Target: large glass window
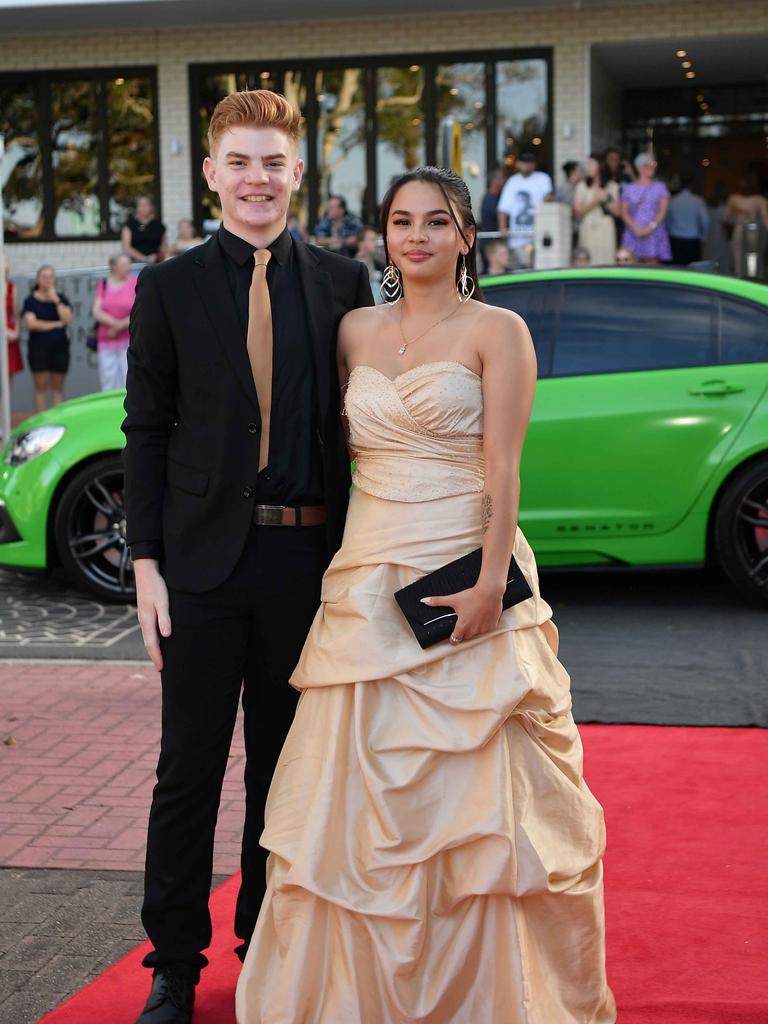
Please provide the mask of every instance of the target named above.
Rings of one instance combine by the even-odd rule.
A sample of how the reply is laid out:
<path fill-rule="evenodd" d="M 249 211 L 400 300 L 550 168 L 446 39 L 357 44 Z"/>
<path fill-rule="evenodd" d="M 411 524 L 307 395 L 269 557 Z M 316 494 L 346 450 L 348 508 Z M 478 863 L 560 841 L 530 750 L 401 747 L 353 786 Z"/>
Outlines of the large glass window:
<path fill-rule="evenodd" d="M 11 75 L 0 77 L 0 131 L 5 135 L 6 151 L 2 166 L 5 208 L 5 239 L 42 239 L 115 238 L 137 195 L 146 193 L 154 198 L 157 206 L 159 180 L 157 163 L 155 91 L 154 74 L 147 70 L 121 74 L 96 71 L 28 75 L 23 81 Z"/>
<path fill-rule="evenodd" d="M 364 209 L 367 178 L 366 129 L 366 112 L 363 68 L 338 69 L 318 70 L 315 77 L 315 90 L 317 106 L 316 144 L 317 148 L 317 209 L 322 209 L 329 194 L 344 196 L 350 210 L 359 215 Z"/>
<path fill-rule="evenodd" d="M 538 373 L 539 378 L 548 376 L 551 359 L 551 331 L 544 328 L 543 317 L 545 310 L 545 297 L 554 290 L 547 284 L 520 284 L 489 286 L 483 289 L 485 299 L 489 303 L 515 312 L 524 319 L 530 331 L 536 352 Z"/>
<path fill-rule="evenodd" d="M 720 327 L 720 362 L 726 364 L 768 362 L 768 313 L 753 306 L 725 298 L 721 298 Z"/>
<path fill-rule="evenodd" d="M 199 170 L 206 147 L 207 126 L 215 103 L 231 91 L 262 86 L 283 92 L 298 105 L 306 117 L 305 180 L 294 209 L 303 227 L 312 232 L 330 193 L 343 195 L 350 211 L 375 224 L 379 204 L 393 178 L 423 163 L 442 165 L 460 157 L 462 174 L 469 187 L 475 212 L 478 217 L 489 167 L 506 160 L 510 167 L 523 146 L 540 154 L 540 166 L 551 173 L 550 59 L 547 51 L 522 51 L 474 54 L 465 51 L 460 54 L 431 53 L 397 59 L 364 57 L 235 67 L 203 65 L 190 67 L 190 88 L 193 106 L 199 111 L 199 130 L 194 133 L 192 159 L 196 219 L 200 228 L 206 219 L 221 217 L 217 198 L 208 192 Z"/>
<path fill-rule="evenodd" d="M 416 64 L 402 67 L 382 67 L 377 69 L 376 124 L 377 195 L 380 200 L 395 177 L 426 162 L 424 111 L 423 103 L 425 72 L 422 66 Z"/>
<path fill-rule="evenodd" d="M 0 134 L 4 135 L 5 149 L 0 168 L 0 178 L 3 184 L 3 192 L 6 238 L 30 239 L 40 236 L 43 231 L 43 170 L 39 132 L 39 119 L 35 87 L 29 83 L 0 83 Z"/>
<path fill-rule="evenodd" d="M 111 231 L 118 232 L 134 208 L 137 197 L 143 194 L 154 194 L 156 181 L 155 151 L 153 142 L 155 122 L 154 105 L 154 92 L 151 79 L 147 77 L 117 77 L 106 82 L 109 143 L 108 158 L 109 196 L 109 222 Z"/>
<path fill-rule="evenodd" d="M 479 62 L 439 65 L 436 73 L 437 103 L 437 150 L 439 163 L 449 165 L 449 140 L 457 124 L 461 140 L 461 173 L 469 188 L 474 209 L 479 211 L 485 188 L 486 166 L 486 106 L 485 65 Z"/>
<path fill-rule="evenodd" d="M 548 142 L 549 109 L 548 65 L 544 59 L 524 59 L 496 62 L 496 96 L 497 126 L 496 153 L 510 157 L 526 150 L 536 153 L 539 159 L 539 169 L 546 170 L 551 159 Z"/>
<path fill-rule="evenodd" d="M 638 284 L 595 283 L 564 285 L 553 364 L 553 375 L 560 376 L 701 366 L 713 363 L 712 326 L 712 298 L 701 290 Z"/>
<path fill-rule="evenodd" d="M 93 81 L 51 82 L 51 155 L 54 189 L 54 232 L 57 238 L 97 236 L 101 233 L 101 214 L 98 193 L 99 170 L 98 165 L 97 83 Z"/>

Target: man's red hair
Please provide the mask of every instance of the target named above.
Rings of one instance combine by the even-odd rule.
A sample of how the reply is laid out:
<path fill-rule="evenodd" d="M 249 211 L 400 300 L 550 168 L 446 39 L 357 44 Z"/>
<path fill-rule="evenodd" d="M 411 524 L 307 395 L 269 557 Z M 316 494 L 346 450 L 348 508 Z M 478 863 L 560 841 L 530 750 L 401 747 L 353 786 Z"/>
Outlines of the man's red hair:
<path fill-rule="evenodd" d="M 220 101 L 215 107 L 208 129 L 209 152 L 213 155 L 224 132 L 239 126 L 274 128 L 284 132 L 295 145 L 301 137 L 302 119 L 300 112 L 282 95 L 266 89 L 233 92 Z"/>

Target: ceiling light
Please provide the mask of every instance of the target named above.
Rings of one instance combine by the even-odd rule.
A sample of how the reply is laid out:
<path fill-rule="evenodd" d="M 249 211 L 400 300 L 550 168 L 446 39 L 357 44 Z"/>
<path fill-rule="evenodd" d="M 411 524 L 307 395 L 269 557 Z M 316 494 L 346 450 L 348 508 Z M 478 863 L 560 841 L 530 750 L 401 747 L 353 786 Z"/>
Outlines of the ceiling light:
<path fill-rule="evenodd" d="M 537 146 L 541 144 L 542 141 L 540 137 L 536 137 L 531 140 L 532 144 Z"/>
<path fill-rule="evenodd" d="M 691 68 L 692 66 L 692 62 L 687 60 L 683 61 L 681 66 L 684 68 Z"/>
<path fill-rule="evenodd" d="M 416 72 L 420 70 L 420 65 L 416 64 L 414 64 L 409 67 L 410 72 Z"/>
<path fill-rule="evenodd" d="M 701 161 L 702 165 L 702 166 L 706 167 L 710 166 L 711 161 L 707 158 L 705 158 Z"/>
<path fill-rule="evenodd" d="M 264 71 L 260 73 L 260 79 L 262 80 L 266 80 L 270 78 L 270 72 L 266 71 Z"/>
<path fill-rule="evenodd" d="M 449 90 L 450 94 L 450 95 L 455 96 L 459 95 L 459 89 L 455 87 Z"/>
<path fill-rule="evenodd" d="M 688 51 L 681 49 L 676 52 L 676 56 L 679 58 L 683 58 L 687 56 L 687 52 Z"/>
<path fill-rule="evenodd" d="M 694 71 L 690 70 L 685 72 L 685 77 L 689 79 L 696 77 L 696 73 Z"/>

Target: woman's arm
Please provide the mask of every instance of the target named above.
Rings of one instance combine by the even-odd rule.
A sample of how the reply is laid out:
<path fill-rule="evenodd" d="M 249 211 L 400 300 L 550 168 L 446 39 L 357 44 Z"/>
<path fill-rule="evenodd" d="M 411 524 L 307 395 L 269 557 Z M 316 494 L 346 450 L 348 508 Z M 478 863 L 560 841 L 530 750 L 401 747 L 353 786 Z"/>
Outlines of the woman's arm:
<path fill-rule="evenodd" d="M 69 305 L 57 298 L 56 305 L 57 312 L 62 325 L 66 327 L 71 323 L 73 316 L 73 310 Z"/>
<path fill-rule="evenodd" d="M 669 195 L 664 195 L 661 199 L 654 220 L 654 226 L 653 231 L 657 227 L 662 225 L 666 217 L 668 210 L 670 198 Z"/>
<path fill-rule="evenodd" d="M 18 297 L 18 293 L 15 285 L 11 281 L 11 309 L 13 322 L 16 326 L 7 325 L 7 338 L 9 342 L 15 342 L 19 340 L 20 334 L 19 327 L 20 319 Z"/>
<path fill-rule="evenodd" d="M 119 320 L 104 311 L 102 307 L 102 301 L 98 294 L 93 301 L 92 314 L 94 319 L 99 323 L 111 328 L 116 331 L 124 328 L 128 323 L 124 320 Z"/>
<path fill-rule="evenodd" d="M 121 244 L 123 251 L 133 260 L 142 261 L 146 261 L 146 256 L 132 246 L 132 236 L 130 228 L 126 223 L 121 230 Z"/>
<path fill-rule="evenodd" d="M 153 262 L 160 262 L 168 257 L 168 251 L 167 238 L 165 233 L 163 233 L 157 253 L 155 254 Z"/>
<path fill-rule="evenodd" d="M 424 601 L 429 605 L 453 607 L 458 615 L 454 635 L 459 642 L 490 631 L 498 626 L 507 579 L 507 573 L 516 537 L 520 490 L 519 470 L 524 440 L 533 401 L 536 379 L 536 358 L 528 329 L 520 317 L 510 311 L 489 308 L 483 318 L 483 335 L 478 347 L 483 366 L 483 379 L 485 487 L 479 502 L 483 537 L 482 569 L 475 587 L 454 595 L 436 596 Z"/>
<path fill-rule="evenodd" d="M 605 202 L 606 194 L 603 189 L 596 189 L 594 198 L 591 200 L 578 201 L 574 196 L 574 202 L 573 206 L 574 212 L 577 218 L 581 219 L 588 213 Z M 580 192 L 576 194 L 580 196 L 584 193 Z"/>
<path fill-rule="evenodd" d="M 645 229 L 640 227 L 634 220 L 629 211 L 629 207 L 626 200 L 621 200 L 620 205 L 620 215 L 625 224 L 630 228 L 637 237 L 644 237 Z"/>
<path fill-rule="evenodd" d="M 517 531 L 520 490 L 519 472 L 523 446 L 533 402 L 536 380 L 536 358 L 529 331 L 523 320 L 514 314 L 501 310 L 502 316 L 493 316 L 497 322 L 486 329 L 487 338 L 480 350 L 483 367 L 483 402 L 485 485 L 481 500 L 481 518 L 483 533 L 483 565 L 477 587 L 498 595 L 499 602 L 506 587 L 507 573 Z"/>
<path fill-rule="evenodd" d="M 34 332 L 45 332 L 63 327 L 64 323 L 60 320 L 51 321 L 41 320 L 37 318 L 36 314 L 31 311 L 26 311 L 23 316 L 24 323 L 28 330 Z"/>
<path fill-rule="evenodd" d="M 351 310 L 345 314 L 339 324 L 337 342 L 336 355 L 340 394 L 340 414 L 350 463 L 354 462 L 356 454 L 350 443 L 349 421 L 344 411 L 346 392 L 348 386 L 350 370 L 349 354 L 354 338 L 358 333 L 360 321 L 366 314 L 366 307 Z"/>

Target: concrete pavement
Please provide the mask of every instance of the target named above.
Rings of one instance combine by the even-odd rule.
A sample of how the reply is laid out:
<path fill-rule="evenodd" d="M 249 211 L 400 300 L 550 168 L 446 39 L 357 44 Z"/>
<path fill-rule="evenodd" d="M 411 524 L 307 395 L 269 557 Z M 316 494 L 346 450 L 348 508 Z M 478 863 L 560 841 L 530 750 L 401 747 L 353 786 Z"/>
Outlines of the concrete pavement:
<path fill-rule="evenodd" d="M 0 1024 L 34 1024 L 42 1014 L 60 1003 L 145 938 L 139 919 L 147 819 L 159 739 L 160 707 L 159 678 L 148 662 L 0 661 Z M 242 778 L 244 759 L 241 726 L 238 722 L 225 781 L 214 856 L 215 885 L 238 869 L 244 797 Z"/>

